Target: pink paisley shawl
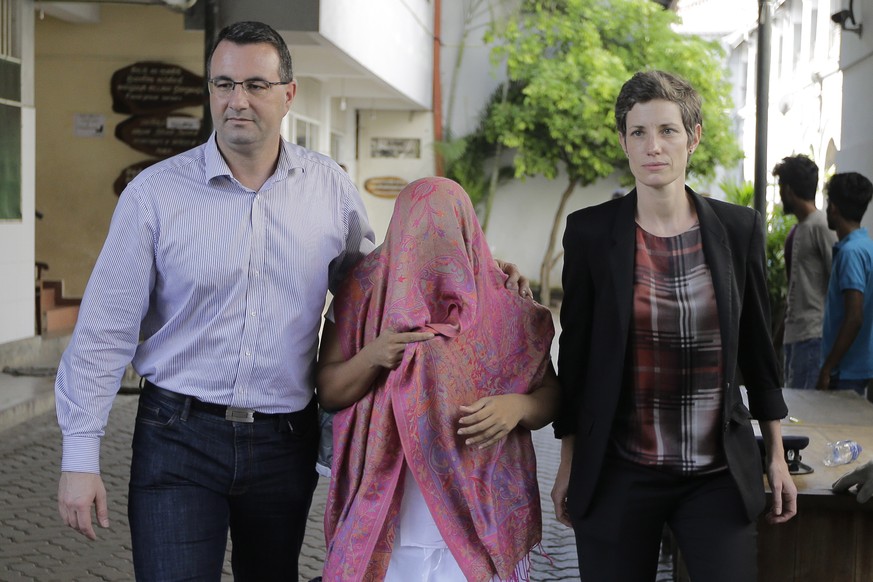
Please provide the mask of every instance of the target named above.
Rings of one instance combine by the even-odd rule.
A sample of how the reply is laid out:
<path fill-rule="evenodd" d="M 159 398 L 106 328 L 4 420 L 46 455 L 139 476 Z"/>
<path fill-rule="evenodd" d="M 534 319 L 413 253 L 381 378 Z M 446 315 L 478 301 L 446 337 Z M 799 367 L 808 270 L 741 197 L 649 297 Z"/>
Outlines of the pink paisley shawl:
<path fill-rule="evenodd" d="M 381 375 L 370 392 L 354 405 L 338 413 L 334 419 L 334 451 L 331 481 L 325 514 L 326 555 L 324 581 L 383 580 L 395 537 L 406 463 L 410 468 L 443 538 L 468 580 L 507 579 L 541 538 L 541 511 L 534 452 L 529 431 L 518 427 L 496 446 L 481 450 L 466 445 L 457 434 L 460 407 L 487 395 L 527 392 L 542 380 L 554 331 L 549 310 L 504 288 L 505 275 L 496 268 L 468 196 L 457 183 L 441 178 L 428 178 L 411 183 L 399 195 L 384 243 L 357 265 L 335 298 L 335 319 L 344 357 L 349 358 L 384 331 L 433 331 L 438 335 L 433 340 L 408 345 L 399 368 Z"/>

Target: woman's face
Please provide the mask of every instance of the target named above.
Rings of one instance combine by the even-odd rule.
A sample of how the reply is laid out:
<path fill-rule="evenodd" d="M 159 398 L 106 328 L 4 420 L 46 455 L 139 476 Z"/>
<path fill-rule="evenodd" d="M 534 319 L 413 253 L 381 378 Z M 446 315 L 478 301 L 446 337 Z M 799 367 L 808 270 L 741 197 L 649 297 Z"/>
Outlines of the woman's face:
<path fill-rule="evenodd" d="M 684 127 L 679 106 L 672 102 L 664 100 L 654 100 L 643 103 L 637 103 L 627 114 L 625 135 L 619 134 L 620 141 L 629 161 L 631 171 L 636 179 L 638 186 L 643 185 L 656 189 L 661 189 L 677 183 L 683 190 L 689 154 L 699 145 L 701 129 L 698 124 L 690 141 Z"/>

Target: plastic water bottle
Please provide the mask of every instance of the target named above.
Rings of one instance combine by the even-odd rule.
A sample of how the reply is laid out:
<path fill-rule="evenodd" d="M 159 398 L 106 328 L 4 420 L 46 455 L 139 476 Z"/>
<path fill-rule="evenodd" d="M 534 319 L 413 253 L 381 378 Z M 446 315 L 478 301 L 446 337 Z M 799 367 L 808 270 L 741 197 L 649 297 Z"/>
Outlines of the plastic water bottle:
<path fill-rule="evenodd" d="M 862 451 L 862 447 L 856 442 L 852 440 L 839 440 L 841 441 L 827 443 L 827 451 L 823 461 L 824 465 L 829 466 L 834 466 L 847 464 L 856 460 Z"/>

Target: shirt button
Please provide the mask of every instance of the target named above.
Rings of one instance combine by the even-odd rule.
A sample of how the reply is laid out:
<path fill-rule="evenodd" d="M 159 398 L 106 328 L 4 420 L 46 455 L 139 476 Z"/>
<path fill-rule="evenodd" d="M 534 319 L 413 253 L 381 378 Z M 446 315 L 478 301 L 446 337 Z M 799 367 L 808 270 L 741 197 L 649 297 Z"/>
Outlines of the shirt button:
<path fill-rule="evenodd" d="M 256 317 L 257 313 L 256 311 L 251 311 L 250 314 L 252 317 Z"/>
<path fill-rule="evenodd" d="M 247 350 L 245 353 L 246 356 L 251 356 L 251 352 Z"/>

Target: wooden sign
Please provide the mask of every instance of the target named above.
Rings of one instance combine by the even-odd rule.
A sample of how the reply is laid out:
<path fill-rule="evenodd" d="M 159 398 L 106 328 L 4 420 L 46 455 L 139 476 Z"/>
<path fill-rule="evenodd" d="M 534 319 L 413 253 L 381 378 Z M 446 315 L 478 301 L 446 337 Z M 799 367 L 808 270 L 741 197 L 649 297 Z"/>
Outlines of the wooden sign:
<path fill-rule="evenodd" d="M 160 160 L 144 160 L 124 168 L 113 184 L 114 191 L 116 196 L 120 196 L 126 186 L 143 170 Z"/>
<path fill-rule="evenodd" d="M 365 190 L 376 197 L 392 198 L 396 197 L 409 182 L 403 178 L 397 177 L 373 177 L 365 181 L 364 186 Z"/>
<path fill-rule="evenodd" d="M 204 78 L 176 65 L 152 61 L 144 61 L 135 63 L 116 71 L 111 78 L 111 91 L 113 102 L 112 108 L 114 112 L 137 115 L 171 111 L 182 107 L 201 106 L 206 100 Z"/>
<path fill-rule="evenodd" d="M 136 150 L 155 157 L 164 158 L 181 153 L 199 145 L 202 141 L 200 134 L 200 120 L 190 115 L 164 114 L 130 117 L 116 126 L 115 137 Z"/>

